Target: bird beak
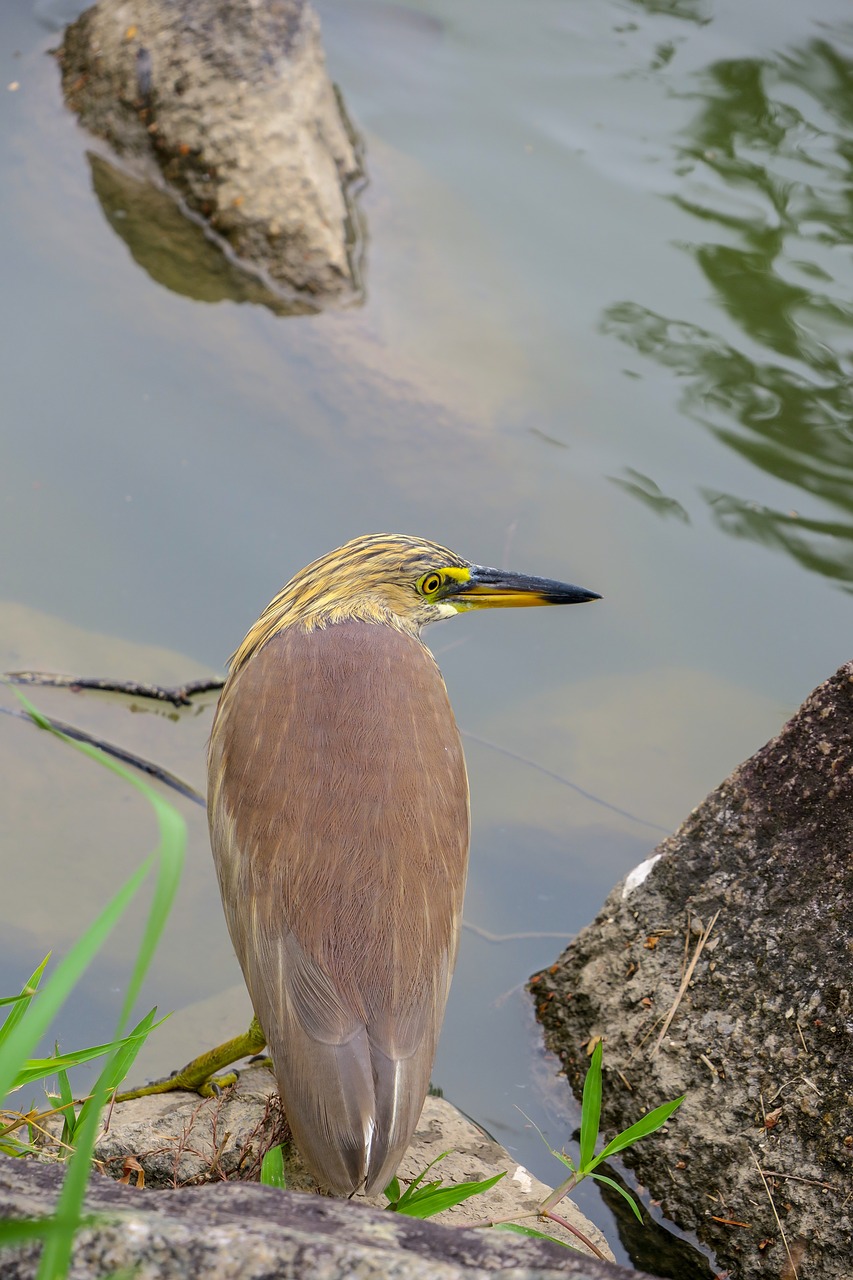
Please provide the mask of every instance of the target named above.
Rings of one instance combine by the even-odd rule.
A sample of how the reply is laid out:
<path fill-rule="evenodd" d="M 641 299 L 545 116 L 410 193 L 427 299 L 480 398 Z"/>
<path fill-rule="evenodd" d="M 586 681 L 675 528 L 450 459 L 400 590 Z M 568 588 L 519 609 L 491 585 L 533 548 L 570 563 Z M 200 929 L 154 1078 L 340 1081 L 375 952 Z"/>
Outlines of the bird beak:
<path fill-rule="evenodd" d="M 598 594 L 580 587 L 554 580 L 512 573 L 486 567 L 473 565 L 470 570 L 470 577 L 465 581 L 459 581 L 447 594 L 447 601 L 459 610 L 500 607 L 514 607 L 581 603 L 602 598 Z"/>

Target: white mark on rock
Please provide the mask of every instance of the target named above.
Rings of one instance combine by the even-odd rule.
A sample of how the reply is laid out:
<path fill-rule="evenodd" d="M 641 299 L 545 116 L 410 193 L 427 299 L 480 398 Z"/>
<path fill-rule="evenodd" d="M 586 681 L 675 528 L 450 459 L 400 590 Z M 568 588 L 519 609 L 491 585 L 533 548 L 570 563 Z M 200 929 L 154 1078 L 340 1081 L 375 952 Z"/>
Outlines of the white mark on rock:
<path fill-rule="evenodd" d="M 626 875 L 622 891 L 622 899 L 624 900 L 645 880 L 655 864 L 664 855 L 656 854 L 642 862 Z"/>

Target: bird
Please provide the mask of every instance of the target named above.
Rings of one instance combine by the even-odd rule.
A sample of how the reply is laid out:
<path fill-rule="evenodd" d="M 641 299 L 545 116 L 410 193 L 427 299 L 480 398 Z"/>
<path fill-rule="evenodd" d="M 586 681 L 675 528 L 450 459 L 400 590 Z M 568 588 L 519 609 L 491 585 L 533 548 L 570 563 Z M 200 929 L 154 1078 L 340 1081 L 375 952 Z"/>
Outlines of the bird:
<path fill-rule="evenodd" d="M 416 1128 L 427 1091 L 458 949 L 470 840 L 469 791 L 461 739 L 441 673 L 420 632 L 430 623 L 479 608 L 580 603 L 601 597 L 571 584 L 475 565 L 439 544 L 406 535 L 379 534 L 359 536 L 297 572 L 268 605 L 232 657 L 212 727 L 208 760 L 208 812 L 211 844 L 226 922 L 256 1015 L 248 1034 L 225 1047 L 232 1056 L 268 1045 L 286 1118 L 301 1156 L 319 1185 L 335 1194 L 374 1193 L 389 1184 Z M 204 1058 L 204 1070 L 226 1059 L 215 1050 Z"/>

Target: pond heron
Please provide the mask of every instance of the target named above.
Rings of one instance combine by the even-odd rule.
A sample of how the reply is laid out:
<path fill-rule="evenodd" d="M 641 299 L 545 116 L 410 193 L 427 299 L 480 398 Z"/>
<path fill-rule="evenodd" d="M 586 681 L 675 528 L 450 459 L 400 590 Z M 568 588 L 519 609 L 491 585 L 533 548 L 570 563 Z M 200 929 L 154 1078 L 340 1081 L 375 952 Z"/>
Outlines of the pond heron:
<path fill-rule="evenodd" d="M 412 537 L 384 534 L 358 537 L 297 573 L 271 602 L 235 652 L 210 737 L 208 805 L 211 841 L 227 924 L 256 1014 L 249 1034 L 224 1046 L 231 1058 L 268 1044 L 286 1116 L 301 1154 L 318 1183 L 337 1193 L 381 1190 L 390 1181 L 417 1125 L 428 1085 L 457 953 L 469 847 L 468 783 L 460 737 L 440 671 L 419 636 L 424 625 L 473 608 L 580 603 L 598 598 L 595 593 L 565 583 L 473 565 L 442 546 Z M 225 1062 L 215 1049 L 205 1060 L 207 1069 Z"/>

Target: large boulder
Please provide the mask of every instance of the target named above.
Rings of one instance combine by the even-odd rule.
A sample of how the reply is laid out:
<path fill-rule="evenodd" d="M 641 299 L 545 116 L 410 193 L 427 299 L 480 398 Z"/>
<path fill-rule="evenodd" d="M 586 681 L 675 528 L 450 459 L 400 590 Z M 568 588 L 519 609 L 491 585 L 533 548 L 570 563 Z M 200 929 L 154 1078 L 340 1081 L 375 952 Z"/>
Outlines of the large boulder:
<path fill-rule="evenodd" d="M 227 254 L 236 255 L 278 303 L 290 298 L 295 310 L 358 297 L 358 222 L 351 196 L 362 175 L 354 134 L 326 72 L 318 19 L 307 0 L 232 0 L 101 0 L 68 27 L 59 53 L 65 99 L 91 133 L 107 142 L 131 173 L 151 179 L 178 198 L 182 208 Z"/>
<path fill-rule="evenodd" d="M 853 750 L 853 663 L 847 663 L 809 697 L 779 735 L 737 769 L 650 858 L 613 891 L 595 921 L 581 932 L 554 965 L 530 980 L 539 1018 L 575 1089 L 583 1081 L 591 1037 L 603 1036 L 605 1071 L 604 1117 L 608 1130 L 625 1127 L 638 1112 L 685 1092 L 686 1100 L 666 1133 L 641 1142 L 628 1159 L 674 1221 L 697 1232 L 740 1280 L 778 1280 L 799 1270 L 811 1280 L 848 1280 L 853 1273 Z"/>

